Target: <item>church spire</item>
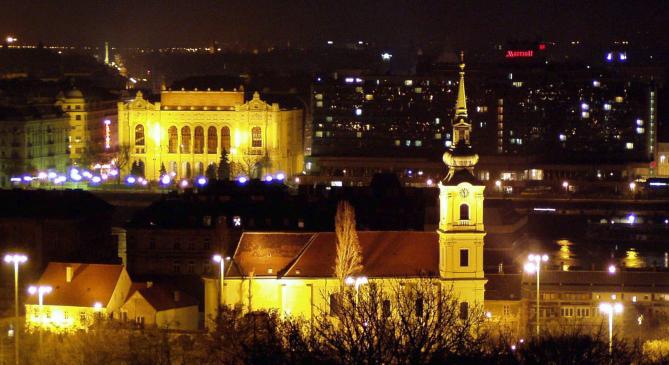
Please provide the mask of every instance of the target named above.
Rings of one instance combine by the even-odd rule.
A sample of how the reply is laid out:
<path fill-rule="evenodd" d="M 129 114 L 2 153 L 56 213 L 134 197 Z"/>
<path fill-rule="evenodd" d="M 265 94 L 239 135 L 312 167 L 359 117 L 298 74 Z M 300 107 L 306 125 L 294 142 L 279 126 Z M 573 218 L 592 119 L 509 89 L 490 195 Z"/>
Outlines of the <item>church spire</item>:
<path fill-rule="evenodd" d="M 455 113 L 456 117 L 462 117 L 467 118 L 467 113 L 466 98 L 464 77 L 465 73 L 464 53 L 462 50 L 460 53 L 460 60 L 459 69 L 460 67 L 459 76 L 460 74 L 458 93 L 456 104 L 456 108 Z"/>

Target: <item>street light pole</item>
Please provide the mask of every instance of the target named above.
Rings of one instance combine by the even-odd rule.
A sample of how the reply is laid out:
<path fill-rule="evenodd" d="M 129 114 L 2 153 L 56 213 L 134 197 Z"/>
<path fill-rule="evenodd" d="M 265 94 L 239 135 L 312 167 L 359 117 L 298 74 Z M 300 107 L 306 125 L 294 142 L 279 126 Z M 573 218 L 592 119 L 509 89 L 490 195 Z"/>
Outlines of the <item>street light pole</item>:
<path fill-rule="evenodd" d="M 541 262 L 547 262 L 549 257 L 545 254 L 541 255 L 537 254 L 530 254 L 528 257 L 529 262 L 525 266 L 525 271 L 529 273 L 536 272 L 537 277 L 536 280 L 536 333 L 538 337 L 540 334 L 540 280 Z"/>
<path fill-rule="evenodd" d="M 19 337 L 20 328 L 19 317 L 19 301 L 18 290 L 19 268 L 19 264 L 27 262 L 27 256 L 19 254 L 6 254 L 3 260 L 7 263 L 13 263 L 14 267 L 14 282 L 15 310 L 15 327 L 14 331 L 15 341 L 15 364 L 19 365 L 19 344 L 20 346 Z"/>
<path fill-rule="evenodd" d="M 613 324 L 613 315 L 622 313 L 623 309 L 623 304 L 619 303 L 612 304 L 607 302 L 602 302 L 599 307 L 600 311 L 608 315 L 609 339 L 609 354 L 612 354 L 612 346 Z"/>
<path fill-rule="evenodd" d="M 225 262 L 226 260 L 230 260 L 230 257 L 225 257 L 224 259 L 222 255 L 217 254 L 213 256 L 213 260 L 218 263 L 220 264 L 219 270 L 220 276 L 220 288 L 219 305 L 219 309 L 225 304 L 224 289 L 225 267 Z"/>
<path fill-rule="evenodd" d="M 40 328 L 38 329 L 39 333 L 39 345 L 40 351 L 42 351 L 43 343 L 43 335 L 44 317 L 43 302 L 43 298 L 44 294 L 49 294 L 52 290 L 52 286 L 30 286 L 28 290 L 29 294 L 33 295 L 37 293 L 38 297 L 39 312 L 40 322 Z"/>

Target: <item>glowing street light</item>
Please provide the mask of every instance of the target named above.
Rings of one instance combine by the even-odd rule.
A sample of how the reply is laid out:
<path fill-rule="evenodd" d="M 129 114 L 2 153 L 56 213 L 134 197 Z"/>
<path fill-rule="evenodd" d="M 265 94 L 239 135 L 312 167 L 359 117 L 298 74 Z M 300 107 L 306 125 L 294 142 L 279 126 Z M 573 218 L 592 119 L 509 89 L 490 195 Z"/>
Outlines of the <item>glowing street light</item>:
<path fill-rule="evenodd" d="M 4 259 L 5 263 L 13 263 L 14 267 L 14 278 L 15 314 L 15 364 L 18 365 L 19 363 L 19 335 L 20 331 L 19 324 L 19 300 L 18 291 L 19 269 L 19 264 L 25 263 L 27 260 L 27 256 L 22 254 L 5 254 Z"/>
<path fill-rule="evenodd" d="M 565 180 L 562 184 L 563 188 L 565 189 L 565 193 L 568 193 L 569 189 L 569 183 L 566 181 Z"/>
<path fill-rule="evenodd" d="M 228 257 L 224 257 L 219 254 L 217 254 L 213 256 L 213 261 L 214 261 L 220 264 L 219 273 L 220 271 L 220 290 L 219 307 L 223 305 L 224 303 L 224 289 L 225 267 L 225 261 L 228 261 L 232 258 Z"/>
<path fill-rule="evenodd" d="M 368 277 L 364 276 L 357 277 L 350 276 L 345 279 L 345 284 L 349 286 L 353 286 L 355 288 L 356 296 L 356 300 L 357 302 L 359 292 L 359 288 L 360 286 L 368 283 Z"/>
<path fill-rule="evenodd" d="M 634 193 L 636 188 L 636 183 L 634 182 L 630 182 L 629 184 L 629 188 L 632 193 Z"/>
<path fill-rule="evenodd" d="M 609 274 L 615 274 L 617 271 L 617 269 L 615 265 L 612 264 L 608 266 L 608 270 Z"/>
<path fill-rule="evenodd" d="M 548 262 L 548 255 L 544 254 L 543 255 L 535 254 L 529 254 L 528 258 L 528 262 L 524 265 L 525 272 L 532 273 L 536 272 L 537 279 L 536 282 L 536 331 L 538 337 L 540 333 L 540 278 L 541 262 Z"/>
<path fill-rule="evenodd" d="M 52 292 L 52 286 L 30 286 L 28 289 L 29 294 L 33 295 L 38 294 L 38 301 L 40 317 L 40 323 L 43 327 L 44 323 L 43 297 L 43 296 Z M 39 330 L 39 346 L 41 352 L 42 350 L 43 340 L 42 331 L 41 327 Z"/>
<path fill-rule="evenodd" d="M 501 180 L 496 180 L 495 182 L 495 186 L 498 191 L 501 192 L 502 188 L 502 184 Z"/>
<path fill-rule="evenodd" d="M 623 305 L 620 303 L 614 303 L 614 304 L 606 302 L 601 302 L 599 308 L 601 312 L 608 315 L 609 339 L 609 353 L 612 354 L 612 346 L 613 324 L 613 315 L 622 313 L 623 309 Z"/>

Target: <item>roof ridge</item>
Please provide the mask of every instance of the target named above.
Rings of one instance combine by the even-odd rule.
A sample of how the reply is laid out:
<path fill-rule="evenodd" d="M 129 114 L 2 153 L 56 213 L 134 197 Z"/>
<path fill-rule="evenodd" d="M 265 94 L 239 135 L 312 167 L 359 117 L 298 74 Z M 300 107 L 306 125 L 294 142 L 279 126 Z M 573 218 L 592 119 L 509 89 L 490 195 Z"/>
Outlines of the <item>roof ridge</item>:
<path fill-rule="evenodd" d="M 286 269 L 281 271 L 277 272 L 277 278 L 281 278 L 287 274 L 293 268 L 308 249 L 315 240 L 316 238 L 320 233 L 321 232 L 315 232 L 305 244 L 302 248 L 298 254 L 289 264 Z"/>

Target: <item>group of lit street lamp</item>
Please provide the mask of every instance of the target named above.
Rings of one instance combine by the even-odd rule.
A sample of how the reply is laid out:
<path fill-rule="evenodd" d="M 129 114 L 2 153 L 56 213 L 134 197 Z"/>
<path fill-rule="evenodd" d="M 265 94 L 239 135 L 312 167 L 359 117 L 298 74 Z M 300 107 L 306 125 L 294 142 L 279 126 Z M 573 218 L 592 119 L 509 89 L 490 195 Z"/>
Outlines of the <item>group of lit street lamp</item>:
<path fill-rule="evenodd" d="M 9 335 L 14 337 L 14 348 L 15 352 L 14 356 L 15 360 L 15 364 L 19 364 L 20 333 L 19 314 L 19 296 L 18 292 L 19 272 L 19 265 L 24 263 L 28 260 L 27 256 L 22 254 L 11 253 L 5 255 L 4 258 L 5 263 L 14 265 L 14 300 L 15 322 L 13 328 L 9 333 Z M 40 308 L 43 306 L 43 296 L 51 292 L 53 287 L 47 286 L 30 286 L 28 289 L 29 294 L 33 295 L 38 294 L 38 301 Z M 41 346 L 41 335 L 40 337 L 40 348 Z"/>
<path fill-rule="evenodd" d="M 536 333 L 538 337 L 540 334 L 540 282 L 541 262 L 547 263 L 548 259 L 548 255 L 544 254 L 529 254 L 527 263 L 525 264 L 524 268 L 527 273 L 536 273 Z M 615 303 L 603 302 L 599 305 L 600 312 L 608 316 L 609 342 L 609 352 L 612 353 L 613 335 L 613 318 L 614 314 L 620 314 L 623 310 L 623 306 L 620 302 Z M 613 264 L 608 267 L 608 272 L 611 274 L 615 274 L 617 270 Z"/>

